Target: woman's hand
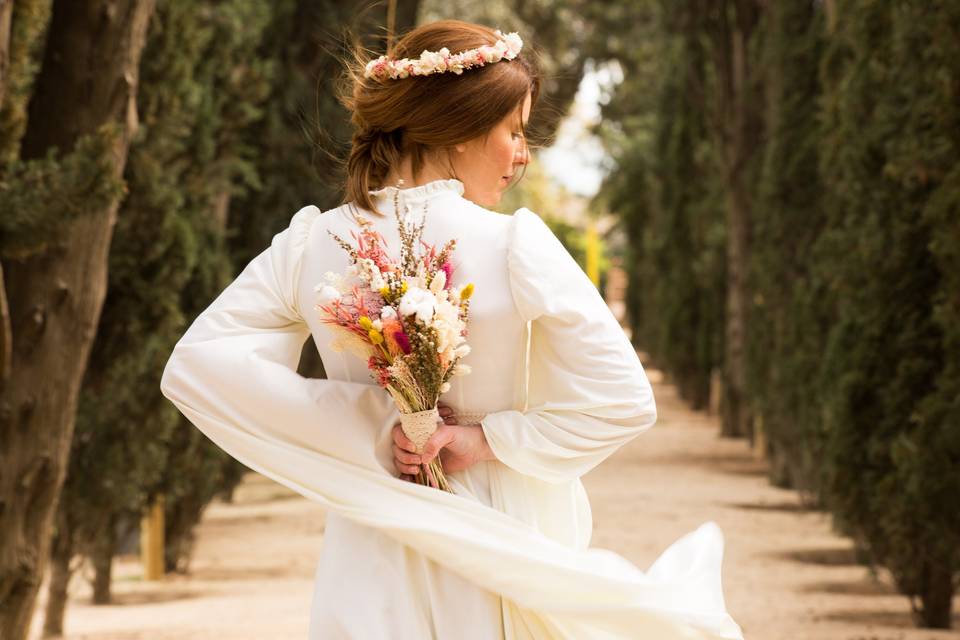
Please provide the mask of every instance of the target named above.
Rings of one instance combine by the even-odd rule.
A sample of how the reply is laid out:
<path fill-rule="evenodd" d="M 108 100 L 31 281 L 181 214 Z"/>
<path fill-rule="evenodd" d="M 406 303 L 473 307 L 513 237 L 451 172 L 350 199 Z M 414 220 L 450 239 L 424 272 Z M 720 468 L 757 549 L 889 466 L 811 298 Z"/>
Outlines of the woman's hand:
<path fill-rule="evenodd" d="M 495 459 L 480 425 L 460 425 L 455 423 L 452 410 L 441 402 L 438 406 L 440 415 L 444 420 L 444 424 L 439 425 L 436 431 L 425 444 L 423 453 L 418 455 L 414 445 L 405 435 L 399 422 L 393 428 L 394 451 L 395 466 L 401 474 L 401 479 L 413 481 L 419 470 L 419 464 L 427 465 L 439 454 L 445 472 L 454 472 L 466 469 L 479 462 Z"/>

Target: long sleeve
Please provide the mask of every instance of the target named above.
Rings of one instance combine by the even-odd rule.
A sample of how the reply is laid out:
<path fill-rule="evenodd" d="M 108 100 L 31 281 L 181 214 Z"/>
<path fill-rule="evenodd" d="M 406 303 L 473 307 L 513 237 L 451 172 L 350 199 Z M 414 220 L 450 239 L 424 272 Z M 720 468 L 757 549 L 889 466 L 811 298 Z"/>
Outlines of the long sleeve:
<path fill-rule="evenodd" d="M 530 323 L 531 333 L 527 406 L 524 411 L 502 411 L 489 414 L 481 423 L 488 441 L 497 459 L 519 472 L 550 482 L 565 482 L 582 476 L 631 439 L 655 424 L 656 408 L 652 390 L 636 352 L 591 281 L 543 221 L 529 209 L 519 209 L 511 222 L 508 259 L 512 294 L 520 314 Z"/>
<path fill-rule="evenodd" d="M 377 385 L 342 381 L 306 379 L 295 370 L 309 330 L 300 313 L 297 289 L 301 258 L 312 226 L 321 211 L 310 205 L 297 212 L 288 228 L 275 236 L 270 247 L 256 257 L 204 312 L 198 317 L 172 351 L 161 381 L 161 390 L 201 431 L 232 455 L 256 467 L 265 453 L 264 442 L 290 449 L 307 450 L 371 469 L 383 470 L 383 460 L 378 463 L 373 442 L 381 435 L 382 425 L 392 421 L 395 410 L 393 402 Z M 343 431 L 370 430 L 369 437 L 344 437 Z"/>

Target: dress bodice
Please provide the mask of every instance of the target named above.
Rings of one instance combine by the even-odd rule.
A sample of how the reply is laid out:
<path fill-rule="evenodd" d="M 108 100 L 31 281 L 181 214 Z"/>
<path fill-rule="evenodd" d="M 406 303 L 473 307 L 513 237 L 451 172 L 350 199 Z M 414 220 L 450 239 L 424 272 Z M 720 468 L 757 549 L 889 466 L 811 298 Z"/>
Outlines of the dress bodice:
<path fill-rule="evenodd" d="M 470 375 L 453 377 L 450 390 L 440 398 L 463 418 L 477 421 L 478 416 L 504 409 L 523 409 L 525 389 L 526 322 L 519 314 L 512 299 L 508 265 L 511 217 L 484 209 L 463 198 L 463 184 L 457 180 L 440 180 L 407 189 L 389 187 L 373 192 L 379 214 L 343 205 L 318 216 L 313 223 L 303 252 L 300 286 L 300 301 L 307 301 L 301 312 L 311 331 L 329 378 L 360 382 L 370 381 L 366 363 L 352 354 L 335 351 L 331 346 L 332 335 L 329 328 L 320 322 L 320 314 L 309 301 L 317 295 L 313 290 L 328 271 L 343 274 L 348 264 L 348 255 L 331 237 L 329 231 L 348 241 L 359 228 L 354 216 L 361 215 L 371 222 L 387 243 L 388 251 L 396 258 L 399 253 L 398 224 L 394 201 L 399 202 L 401 219 L 413 222 L 424 222 L 423 240 L 438 247 L 455 238 L 453 282 L 460 284 L 475 283 L 475 292 L 471 298 L 467 340 L 472 352 L 462 360 L 472 368 Z"/>

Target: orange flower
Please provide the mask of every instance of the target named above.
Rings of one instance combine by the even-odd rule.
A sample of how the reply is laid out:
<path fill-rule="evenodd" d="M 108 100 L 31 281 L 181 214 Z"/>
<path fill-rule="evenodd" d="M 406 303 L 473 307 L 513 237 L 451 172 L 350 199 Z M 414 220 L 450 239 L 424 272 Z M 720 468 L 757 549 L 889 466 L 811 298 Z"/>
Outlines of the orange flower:
<path fill-rule="evenodd" d="M 409 341 L 399 320 L 388 320 L 383 322 L 382 334 L 386 337 L 386 342 L 389 353 L 394 356 L 410 353 Z"/>

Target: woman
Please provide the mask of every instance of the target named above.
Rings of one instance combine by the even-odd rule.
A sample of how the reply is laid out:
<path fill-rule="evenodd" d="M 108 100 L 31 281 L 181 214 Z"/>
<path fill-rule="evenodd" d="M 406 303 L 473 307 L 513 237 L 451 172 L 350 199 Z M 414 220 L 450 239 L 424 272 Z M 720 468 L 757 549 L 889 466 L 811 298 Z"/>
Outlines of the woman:
<path fill-rule="evenodd" d="M 525 208 L 508 217 L 488 210 L 529 160 L 523 131 L 539 90 L 538 77 L 517 36 L 458 21 L 442 21 L 416 28 L 397 43 L 390 57 L 357 64 L 346 99 L 356 130 L 348 164 L 347 203 L 325 213 L 307 205 L 194 323 L 173 351 L 162 381 L 163 392 L 213 441 L 244 463 L 326 506 L 329 511 L 311 615 L 310 638 L 658 638 L 741 638 L 740 630 L 725 611 L 720 583 L 722 537 L 712 522 L 676 542 L 646 574 L 612 552 L 588 548 L 592 524 L 589 504 L 579 477 L 656 421 L 653 394 L 638 357 L 590 281 L 538 216 Z M 396 216 L 425 223 L 423 240 L 437 244 L 456 237 L 457 280 L 476 284 L 469 315 L 470 375 L 456 378 L 442 399 L 444 420 L 420 457 L 399 430 L 394 402 L 369 377 L 364 361 L 335 350 L 318 310 L 315 288 L 327 272 L 344 273 L 348 260 L 329 232 L 348 238 L 362 215 L 396 248 Z M 406 481 L 416 468 L 439 454 L 455 495 Z M 302 345 L 312 333 L 329 379 L 307 380 L 294 373 Z"/>

